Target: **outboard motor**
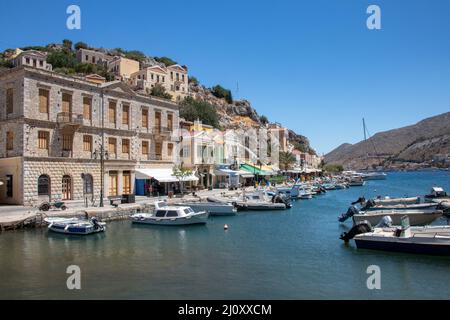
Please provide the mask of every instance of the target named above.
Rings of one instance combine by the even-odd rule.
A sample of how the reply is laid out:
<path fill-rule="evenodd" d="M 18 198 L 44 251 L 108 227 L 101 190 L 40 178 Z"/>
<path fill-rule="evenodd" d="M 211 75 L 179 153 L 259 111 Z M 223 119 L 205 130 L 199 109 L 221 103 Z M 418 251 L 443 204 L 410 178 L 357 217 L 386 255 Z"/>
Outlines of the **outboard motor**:
<path fill-rule="evenodd" d="M 372 231 L 372 227 L 369 221 L 365 220 L 357 224 L 351 228 L 349 232 L 345 232 L 340 235 L 340 239 L 346 241 L 344 242 L 349 242 L 349 240 L 353 239 L 356 235 L 365 233 L 370 232 Z"/>
<path fill-rule="evenodd" d="M 378 228 L 388 228 L 392 227 L 393 222 L 390 216 L 384 216 L 380 221 L 375 227 Z"/>
<path fill-rule="evenodd" d="M 353 205 L 348 208 L 347 212 L 339 216 L 338 219 L 339 222 L 343 222 L 354 215 L 359 213 L 359 211 L 356 207 L 356 206 Z"/>
<path fill-rule="evenodd" d="M 99 224 L 98 219 L 94 217 L 93 218 L 92 216 L 91 221 L 94 226 L 95 231 L 96 230 L 103 229 L 103 226 Z"/>
<path fill-rule="evenodd" d="M 366 210 L 370 208 L 375 206 L 376 204 L 374 200 L 373 199 L 369 199 L 365 204 L 363 208 L 362 209 L 362 210 Z"/>
<path fill-rule="evenodd" d="M 365 197 L 360 197 L 355 201 L 350 204 L 353 205 L 360 203 L 361 204 L 365 202 L 366 202 Z"/>

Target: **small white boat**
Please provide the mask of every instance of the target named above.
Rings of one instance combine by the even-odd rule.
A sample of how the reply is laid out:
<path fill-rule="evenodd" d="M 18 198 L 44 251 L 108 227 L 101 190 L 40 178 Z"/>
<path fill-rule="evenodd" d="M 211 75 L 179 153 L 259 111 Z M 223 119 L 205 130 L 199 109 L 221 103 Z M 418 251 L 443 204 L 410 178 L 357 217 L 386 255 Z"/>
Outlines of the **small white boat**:
<path fill-rule="evenodd" d="M 210 216 L 231 216 L 236 215 L 237 211 L 236 207 L 233 205 L 228 203 L 210 202 L 201 201 L 199 202 L 182 202 L 174 204 L 176 206 L 187 206 L 191 208 L 196 212 L 204 211 L 209 212 Z"/>
<path fill-rule="evenodd" d="M 243 194 L 239 200 L 235 202 L 236 207 L 240 210 L 252 210 L 256 211 L 277 210 L 283 210 L 291 208 L 291 203 L 281 195 L 275 194 L 270 198 L 265 191 L 260 190 L 253 193 L 247 194 Z"/>
<path fill-rule="evenodd" d="M 363 223 L 355 226 L 347 233 L 341 234 L 341 239 L 347 242 L 353 238 L 358 249 L 368 249 L 401 252 L 417 254 L 444 255 L 450 255 L 450 226 L 438 226 L 410 227 L 408 219 L 404 218 L 401 223 L 401 227 L 376 227 L 372 229 L 369 224 Z"/>
<path fill-rule="evenodd" d="M 187 206 L 167 206 L 164 202 L 156 201 L 155 204 L 155 209 L 153 213 L 139 213 L 131 215 L 132 222 L 138 224 L 164 225 L 169 226 L 191 225 L 194 224 L 206 224 L 209 214 L 207 211 L 196 212 L 191 208 Z"/>
<path fill-rule="evenodd" d="M 442 187 L 432 187 L 430 194 L 424 196 L 425 201 L 427 202 L 442 201 L 447 200 L 445 201 L 450 201 L 450 197 L 445 191 Z"/>
<path fill-rule="evenodd" d="M 366 173 L 361 173 L 360 176 L 365 180 L 384 180 L 387 178 L 387 174 L 382 172 L 378 173 L 379 172 L 370 172 Z"/>
<path fill-rule="evenodd" d="M 106 227 L 106 223 L 100 222 L 94 217 L 87 220 L 83 219 L 75 218 L 64 218 L 58 217 L 52 218 L 50 217 L 43 220 L 48 223 L 48 229 L 54 232 L 67 234 L 78 235 L 86 235 L 105 231 Z"/>
<path fill-rule="evenodd" d="M 434 209 L 424 209 L 422 210 L 384 210 L 366 211 L 362 211 L 357 214 L 353 215 L 353 220 L 355 224 L 365 221 L 369 221 L 373 226 L 379 223 L 384 216 L 390 216 L 394 225 L 400 225 L 402 216 L 403 217 L 408 215 L 411 225 L 416 226 L 429 224 L 443 215 L 443 211 Z"/>
<path fill-rule="evenodd" d="M 420 197 L 413 197 L 397 198 L 393 198 L 385 197 L 387 198 L 379 199 L 373 199 L 376 205 L 386 205 L 405 204 L 419 204 L 420 202 Z"/>

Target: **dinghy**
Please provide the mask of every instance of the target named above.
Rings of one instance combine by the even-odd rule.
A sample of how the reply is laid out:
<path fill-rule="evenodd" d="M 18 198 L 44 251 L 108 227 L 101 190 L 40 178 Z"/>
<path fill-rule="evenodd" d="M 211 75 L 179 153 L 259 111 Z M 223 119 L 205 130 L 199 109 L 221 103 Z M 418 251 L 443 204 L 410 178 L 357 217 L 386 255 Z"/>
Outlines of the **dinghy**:
<path fill-rule="evenodd" d="M 45 218 L 44 221 L 48 223 L 48 230 L 54 232 L 75 235 L 86 235 L 105 231 L 107 225 L 103 222 L 99 222 L 94 216 L 88 220 L 76 218 L 64 218 L 56 217 L 54 218 Z"/>

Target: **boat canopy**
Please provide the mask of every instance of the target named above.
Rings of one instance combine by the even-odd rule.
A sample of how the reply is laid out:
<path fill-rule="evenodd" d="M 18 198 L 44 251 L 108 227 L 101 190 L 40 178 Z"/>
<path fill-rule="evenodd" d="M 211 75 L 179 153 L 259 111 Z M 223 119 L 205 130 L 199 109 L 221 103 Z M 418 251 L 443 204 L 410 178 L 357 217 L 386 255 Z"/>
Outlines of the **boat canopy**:
<path fill-rule="evenodd" d="M 172 168 L 140 168 L 135 170 L 136 179 L 149 179 L 153 178 L 161 182 L 178 182 L 179 180 L 177 177 L 173 176 Z M 200 179 L 193 174 L 186 176 L 181 180 L 185 182 L 190 181 L 197 181 Z"/>

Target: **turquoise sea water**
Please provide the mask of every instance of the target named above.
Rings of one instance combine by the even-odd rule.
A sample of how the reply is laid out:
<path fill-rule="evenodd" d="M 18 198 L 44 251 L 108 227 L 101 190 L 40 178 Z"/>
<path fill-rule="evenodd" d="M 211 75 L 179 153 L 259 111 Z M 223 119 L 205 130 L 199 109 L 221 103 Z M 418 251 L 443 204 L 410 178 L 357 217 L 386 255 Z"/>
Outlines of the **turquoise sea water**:
<path fill-rule="evenodd" d="M 273 299 L 339 299 L 404 298 L 450 299 L 450 257 L 439 257 L 392 253 L 356 249 L 353 242 L 347 247 L 338 237 L 351 226 L 351 222 L 342 225 L 337 222 L 337 216 L 348 208 L 349 203 L 362 195 L 372 197 L 377 195 L 406 196 L 424 195 L 434 183 L 450 190 L 450 173 L 441 171 L 432 172 L 390 173 L 386 181 L 369 181 L 366 186 L 333 191 L 312 200 L 297 201 L 290 211 L 243 213 L 233 217 L 212 217 L 207 226 L 174 227 L 134 226 L 128 221 L 112 222 L 108 224 L 106 233 L 83 237 L 69 236 L 48 233 L 45 229 L 27 230 L 0 234 L 0 298 L 21 299 Z M 81 290 L 68 290 L 66 286 L 66 267 L 77 264 L 81 269 Z M 369 290 L 366 286 L 368 265 L 378 265 L 381 269 L 381 290 Z M 446 218 L 435 223 L 447 224 Z M 229 231 L 222 229 L 228 223 Z"/>

